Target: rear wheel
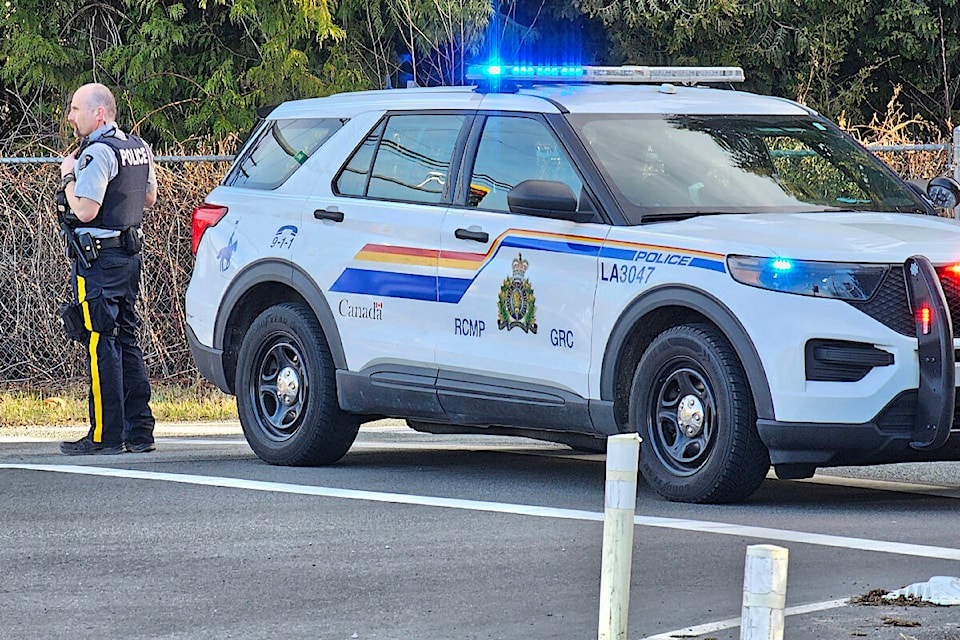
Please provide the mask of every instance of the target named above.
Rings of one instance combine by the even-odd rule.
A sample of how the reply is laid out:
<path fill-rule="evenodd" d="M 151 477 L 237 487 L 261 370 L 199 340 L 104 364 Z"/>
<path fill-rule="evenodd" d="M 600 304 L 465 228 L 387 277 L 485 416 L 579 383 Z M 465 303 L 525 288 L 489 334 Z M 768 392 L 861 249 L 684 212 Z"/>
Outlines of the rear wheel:
<path fill-rule="evenodd" d="M 284 303 L 267 309 L 257 317 L 244 337 L 239 354 L 236 385 L 238 412 L 245 436 L 252 449 L 261 459 L 272 464 L 306 466 L 334 463 L 346 454 L 356 437 L 359 427 L 359 419 L 342 411 L 337 402 L 335 368 L 323 331 L 308 306 L 296 303 Z"/>
<path fill-rule="evenodd" d="M 757 433 L 755 407 L 745 373 L 731 345 L 715 327 L 704 323 L 672 327 L 655 338 L 641 359 L 633 378 L 629 412 L 630 423 L 641 435 L 640 470 L 653 489 L 669 500 L 705 503 L 735 502 L 745 499 L 759 487 L 770 467 L 769 454 Z"/>

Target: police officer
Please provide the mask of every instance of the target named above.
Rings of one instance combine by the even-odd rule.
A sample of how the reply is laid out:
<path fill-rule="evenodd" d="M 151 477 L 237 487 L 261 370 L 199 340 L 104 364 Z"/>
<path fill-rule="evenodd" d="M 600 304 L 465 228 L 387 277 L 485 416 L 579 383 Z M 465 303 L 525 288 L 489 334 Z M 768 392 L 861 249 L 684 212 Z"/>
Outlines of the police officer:
<path fill-rule="evenodd" d="M 141 267 L 141 225 L 144 208 L 151 208 L 157 200 L 157 185 L 152 152 L 147 144 L 135 136 L 126 134 L 116 125 L 116 99 L 105 85 L 93 83 L 80 87 L 73 95 L 67 120 L 81 140 L 80 147 L 61 161 L 61 173 L 66 222 L 77 240 L 70 243 L 84 255 L 74 257 L 72 271 L 74 291 L 82 318 L 90 384 L 89 399 L 90 430 L 82 440 L 61 443 L 61 452 L 67 455 L 137 453 L 154 451 L 154 419 L 149 406 L 151 391 L 141 350 L 136 341 L 135 331 L 138 320 L 134 309 L 139 290 Z"/>

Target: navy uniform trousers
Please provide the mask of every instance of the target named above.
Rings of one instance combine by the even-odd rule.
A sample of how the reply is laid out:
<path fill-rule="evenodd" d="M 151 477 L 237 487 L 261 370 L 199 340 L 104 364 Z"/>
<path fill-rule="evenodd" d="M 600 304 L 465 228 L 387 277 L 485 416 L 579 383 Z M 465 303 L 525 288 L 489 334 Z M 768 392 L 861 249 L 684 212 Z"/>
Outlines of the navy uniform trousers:
<path fill-rule="evenodd" d="M 89 407 L 91 427 L 88 437 L 94 442 L 109 447 L 124 443 L 152 443 L 155 420 L 149 407 L 151 391 L 143 359 L 143 355 L 136 338 L 137 316 L 134 309 L 140 286 L 141 258 L 139 253 L 131 256 L 122 248 L 100 249 L 99 257 L 86 269 L 75 260 L 73 269 L 75 292 L 81 307 L 86 328 L 90 332 L 85 346 L 90 384 Z"/>

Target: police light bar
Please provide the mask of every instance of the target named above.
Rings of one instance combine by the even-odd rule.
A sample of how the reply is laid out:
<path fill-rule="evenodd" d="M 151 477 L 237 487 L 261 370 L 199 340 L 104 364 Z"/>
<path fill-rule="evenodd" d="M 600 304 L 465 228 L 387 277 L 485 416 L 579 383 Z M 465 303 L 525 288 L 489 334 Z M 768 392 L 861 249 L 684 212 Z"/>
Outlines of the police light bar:
<path fill-rule="evenodd" d="M 744 70 L 739 67 L 699 67 L 601 66 L 532 66 L 485 64 L 487 65 L 469 65 L 466 75 L 467 79 L 493 81 L 499 80 L 518 81 L 610 83 L 667 83 L 682 84 L 744 82 Z"/>

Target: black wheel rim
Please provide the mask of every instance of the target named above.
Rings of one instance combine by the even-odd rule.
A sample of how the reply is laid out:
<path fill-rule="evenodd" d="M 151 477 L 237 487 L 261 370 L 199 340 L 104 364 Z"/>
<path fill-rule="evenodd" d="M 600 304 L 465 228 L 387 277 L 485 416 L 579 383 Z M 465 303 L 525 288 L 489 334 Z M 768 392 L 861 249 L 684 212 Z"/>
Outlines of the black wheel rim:
<path fill-rule="evenodd" d="M 275 441 L 287 440 L 296 432 L 302 423 L 309 387 L 306 366 L 299 343 L 290 334 L 279 334 L 265 340 L 258 352 L 250 392 L 252 405 L 255 410 L 258 424 L 265 435 Z"/>
<path fill-rule="evenodd" d="M 713 390 L 705 373 L 692 361 L 682 359 L 669 362 L 662 368 L 656 378 L 657 382 L 651 391 L 649 406 L 651 447 L 664 467 L 677 476 L 691 476 L 701 469 L 708 460 L 716 438 L 717 424 L 717 413 Z"/>

